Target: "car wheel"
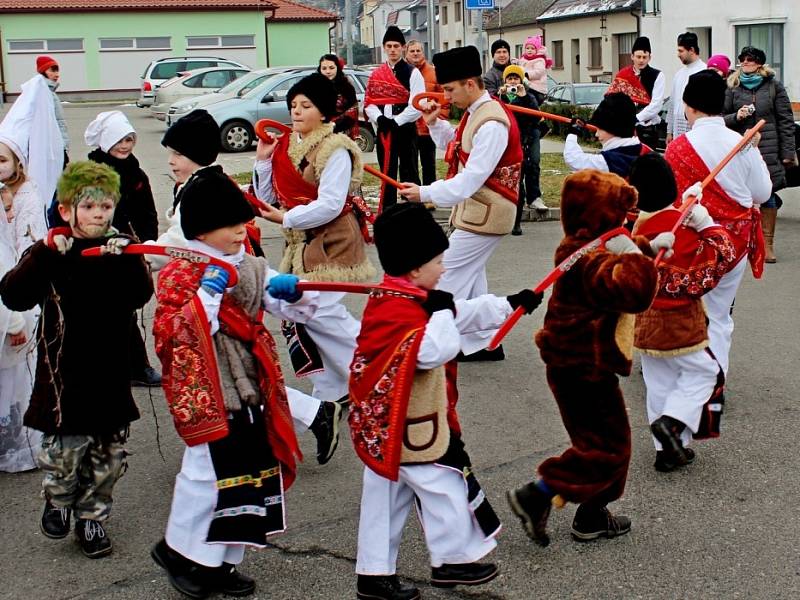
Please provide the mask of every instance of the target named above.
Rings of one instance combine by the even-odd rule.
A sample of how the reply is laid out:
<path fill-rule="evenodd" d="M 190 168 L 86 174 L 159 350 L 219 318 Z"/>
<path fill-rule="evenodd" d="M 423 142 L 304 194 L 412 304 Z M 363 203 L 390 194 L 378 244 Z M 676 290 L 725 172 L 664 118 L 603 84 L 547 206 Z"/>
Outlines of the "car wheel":
<path fill-rule="evenodd" d="M 233 121 L 225 125 L 221 131 L 221 142 L 223 149 L 227 152 L 242 152 L 250 150 L 254 139 L 254 134 L 252 126 L 248 123 L 244 121 Z"/>
<path fill-rule="evenodd" d="M 365 153 L 373 151 L 375 144 L 375 137 L 371 130 L 362 123 L 359 128 L 359 134 L 353 139 L 361 151 Z"/>

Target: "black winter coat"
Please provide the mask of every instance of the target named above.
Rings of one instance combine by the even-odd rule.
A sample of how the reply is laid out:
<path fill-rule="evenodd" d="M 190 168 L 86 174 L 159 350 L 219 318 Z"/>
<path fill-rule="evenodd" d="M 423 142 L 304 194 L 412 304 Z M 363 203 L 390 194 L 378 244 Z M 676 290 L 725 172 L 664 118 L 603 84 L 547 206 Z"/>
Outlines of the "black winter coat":
<path fill-rule="evenodd" d="M 118 173 L 121 179 L 120 200 L 116 208 L 112 224 L 120 232 L 137 238 L 141 241 L 158 239 L 158 217 L 153 196 L 148 177 L 140 167 L 137 159 L 132 154 L 122 161 L 97 148 L 88 155 L 89 160 L 108 165 Z"/>
<path fill-rule="evenodd" d="M 534 128 L 538 128 L 541 118 L 514 112 L 514 116 L 517 122 L 524 145 L 526 140 L 530 138 Z M 505 104 L 538 110 L 539 106 L 537 99 L 532 89 L 526 89 L 526 94 L 522 96 L 516 96 L 512 102 L 507 94 L 502 94 L 498 97 Z"/>
<path fill-rule="evenodd" d="M 748 129 L 754 126 L 759 119 L 765 119 L 766 123 L 761 130 L 761 139 L 759 149 L 769 169 L 774 192 L 786 187 L 786 175 L 782 160 L 795 158 L 795 130 L 792 106 L 784 86 L 772 76 L 766 77 L 761 85 L 753 90 L 749 90 L 740 85 L 727 90 L 723 112 L 726 126 L 742 134 Z M 754 103 L 756 109 L 755 113 L 741 121 L 737 121 L 736 114 L 740 107 Z M 770 89 L 774 85 L 774 92 Z"/>
<path fill-rule="evenodd" d="M 91 258 L 81 256 L 81 250 L 105 244 L 108 238 L 76 239 L 66 256 L 48 248 L 44 241 L 37 242 L 25 252 L 19 262 L 0 282 L 0 299 L 12 311 L 26 311 L 37 305 L 42 306 L 36 373 L 30 405 L 24 416 L 24 424 L 47 434 L 71 434 L 100 435 L 115 432 L 140 416 L 131 394 L 129 361 L 131 322 L 135 310 L 144 306 L 153 294 L 153 282 L 142 256 L 128 255 Z M 60 389 L 60 400 L 51 375 L 51 367 Z M 63 315 L 63 333 L 59 331 L 59 310 Z"/>

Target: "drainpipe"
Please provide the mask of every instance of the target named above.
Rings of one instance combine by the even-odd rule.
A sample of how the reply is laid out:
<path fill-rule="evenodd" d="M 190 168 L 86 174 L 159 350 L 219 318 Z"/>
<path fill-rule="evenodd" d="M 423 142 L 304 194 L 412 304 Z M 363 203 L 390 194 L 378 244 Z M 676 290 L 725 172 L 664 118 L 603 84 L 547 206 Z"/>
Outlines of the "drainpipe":
<path fill-rule="evenodd" d="M 641 36 L 641 16 L 637 10 L 636 8 L 632 8 L 630 12 L 631 16 L 632 16 L 636 19 L 637 23 L 636 30 L 637 38 Z"/>
<path fill-rule="evenodd" d="M 338 55 L 337 49 L 335 43 L 335 35 L 332 31 L 337 25 L 337 21 L 334 21 L 328 29 L 329 37 L 329 52 Z M 331 49 L 331 42 L 333 39 L 333 49 Z M 344 35 L 343 38 L 344 40 Z"/>
<path fill-rule="evenodd" d="M 266 67 L 269 68 L 270 66 L 269 37 L 268 26 L 269 21 L 274 19 L 275 15 L 276 7 L 272 6 L 274 7 L 269 8 L 264 11 L 264 22 L 265 44 L 265 51 Z M 269 15 L 266 15 L 267 11 L 271 11 Z"/>

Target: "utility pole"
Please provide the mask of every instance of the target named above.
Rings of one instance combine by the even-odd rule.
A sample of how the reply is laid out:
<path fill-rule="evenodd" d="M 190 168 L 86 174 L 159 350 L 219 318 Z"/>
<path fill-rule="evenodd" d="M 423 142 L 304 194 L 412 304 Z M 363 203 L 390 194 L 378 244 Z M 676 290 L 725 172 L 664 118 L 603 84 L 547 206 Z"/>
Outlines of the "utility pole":
<path fill-rule="evenodd" d="M 436 20 L 436 14 L 434 0 L 427 0 L 426 4 L 427 6 L 427 26 L 429 55 L 428 60 L 438 51 L 437 42 L 437 34 L 438 24 Z"/>
<path fill-rule="evenodd" d="M 345 0 L 345 7 L 344 30 L 343 35 L 346 47 L 346 64 L 351 67 L 353 66 L 353 46 L 352 23 L 352 13 L 351 0 Z"/>

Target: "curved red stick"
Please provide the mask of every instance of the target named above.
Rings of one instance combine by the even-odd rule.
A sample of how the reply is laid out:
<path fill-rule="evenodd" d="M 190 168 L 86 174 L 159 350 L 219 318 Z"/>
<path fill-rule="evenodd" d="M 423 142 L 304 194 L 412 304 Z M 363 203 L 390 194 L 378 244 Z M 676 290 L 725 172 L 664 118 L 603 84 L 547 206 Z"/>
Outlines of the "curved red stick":
<path fill-rule="evenodd" d="M 606 241 L 618 235 L 631 235 L 625 227 L 620 227 L 607 232 L 578 249 L 565 259 L 557 266 L 543 279 L 537 285 L 533 290 L 538 293 L 542 293 L 576 264 L 578 260 L 591 251 L 599 248 L 604 245 Z M 490 351 L 496 349 L 504 338 L 524 314 L 524 308 L 518 307 L 506 320 L 492 339 L 487 347 Z"/>
<path fill-rule="evenodd" d="M 297 290 L 304 291 L 338 292 L 368 294 L 375 290 L 381 290 L 401 293 L 413 296 L 421 300 L 425 300 L 428 297 L 426 292 L 390 286 L 377 283 L 371 283 L 331 282 L 305 281 L 301 281 L 296 284 Z"/>
<path fill-rule="evenodd" d="M 274 136 L 268 132 L 268 129 L 273 129 L 285 134 L 286 133 L 291 133 L 292 128 L 280 122 L 269 119 L 262 119 L 257 121 L 254 128 L 256 136 L 263 141 L 270 143 L 274 142 Z"/>
<path fill-rule="evenodd" d="M 205 264 L 212 264 L 225 269 L 229 276 L 228 283 L 228 287 L 233 287 L 238 281 L 238 272 L 234 266 L 226 262 L 201 252 L 184 248 L 146 244 L 130 244 L 123 249 L 123 254 L 149 254 L 162 255 L 187 260 L 194 263 Z M 89 248 L 82 251 L 81 255 L 89 257 L 103 256 L 102 247 L 97 247 Z"/>

